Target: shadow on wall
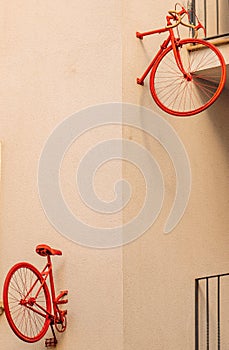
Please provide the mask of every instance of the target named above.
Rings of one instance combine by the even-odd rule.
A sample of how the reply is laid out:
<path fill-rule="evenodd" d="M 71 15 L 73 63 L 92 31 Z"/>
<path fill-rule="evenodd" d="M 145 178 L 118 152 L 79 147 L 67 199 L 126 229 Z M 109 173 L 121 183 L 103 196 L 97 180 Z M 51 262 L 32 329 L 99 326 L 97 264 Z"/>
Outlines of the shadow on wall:
<path fill-rule="evenodd" d="M 219 137 L 223 147 L 228 157 L 229 149 L 229 114 L 228 116 L 229 110 L 229 87 L 227 86 L 226 86 L 217 101 L 209 108 L 208 112 L 209 120 L 211 121 L 214 128 Z M 227 69 L 227 77 L 229 73 L 228 71 L 229 69 Z"/>

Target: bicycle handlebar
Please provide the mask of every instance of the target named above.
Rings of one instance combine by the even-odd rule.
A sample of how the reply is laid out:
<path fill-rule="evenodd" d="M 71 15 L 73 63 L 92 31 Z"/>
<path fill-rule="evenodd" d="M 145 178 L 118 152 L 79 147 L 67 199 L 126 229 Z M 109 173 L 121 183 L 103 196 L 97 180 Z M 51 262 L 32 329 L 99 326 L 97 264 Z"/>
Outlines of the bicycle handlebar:
<path fill-rule="evenodd" d="M 172 22 L 169 20 L 172 20 L 177 21 L 173 24 L 167 24 L 166 28 L 173 28 L 179 25 L 180 24 L 182 19 L 181 16 L 180 12 L 179 12 L 175 10 L 171 10 L 167 12 L 171 15 L 166 17 L 167 21 L 167 23 L 168 23 Z"/>
<path fill-rule="evenodd" d="M 184 22 L 182 21 L 185 16 L 187 15 L 189 19 L 189 14 L 187 10 L 179 3 L 176 3 L 175 7 L 175 9 L 178 4 L 181 8 L 181 11 L 173 10 L 168 11 L 169 15 L 169 16 L 166 17 L 167 21 L 167 25 L 166 27 L 167 29 L 176 27 L 180 24 L 193 29 L 195 33 L 194 37 L 196 38 L 198 34 L 198 30 L 201 29 L 205 30 L 204 31 L 205 37 L 206 35 L 206 30 L 199 20 L 197 16 L 196 16 L 198 24 L 196 25 L 189 23 Z M 172 19 L 174 21 L 176 22 L 174 24 L 170 24 Z"/>

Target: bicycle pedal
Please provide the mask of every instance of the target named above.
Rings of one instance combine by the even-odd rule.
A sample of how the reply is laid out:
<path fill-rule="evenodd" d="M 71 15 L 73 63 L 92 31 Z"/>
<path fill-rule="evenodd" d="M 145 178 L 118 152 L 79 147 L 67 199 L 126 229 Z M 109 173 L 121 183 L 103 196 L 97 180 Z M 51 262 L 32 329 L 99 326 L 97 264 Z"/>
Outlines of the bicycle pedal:
<path fill-rule="evenodd" d="M 58 300 L 57 303 L 59 305 L 68 303 L 68 299 L 64 299 L 62 300 Z"/>
<path fill-rule="evenodd" d="M 58 342 L 56 338 L 48 338 L 46 339 L 45 340 L 45 347 L 56 347 L 57 343 Z"/>

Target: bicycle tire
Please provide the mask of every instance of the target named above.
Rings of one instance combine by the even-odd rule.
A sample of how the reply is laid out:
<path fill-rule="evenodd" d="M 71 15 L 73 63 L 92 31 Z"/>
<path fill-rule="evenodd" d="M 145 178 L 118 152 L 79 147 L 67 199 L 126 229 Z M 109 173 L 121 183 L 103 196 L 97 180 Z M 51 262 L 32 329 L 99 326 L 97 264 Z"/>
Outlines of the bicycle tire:
<path fill-rule="evenodd" d="M 41 286 L 43 278 L 40 272 L 32 265 L 26 262 L 22 262 L 13 266 L 8 273 L 5 280 L 3 290 L 3 299 L 6 317 L 11 328 L 16 335 L 22 340 L 29 343 L 33 343 L 39 341 L 44 336 L 48 329 L 50 323 L 50 319 L 48 315 L 51 311 L 51 303 L 49 291 L 46 282 Z M 32 308 L 43 313 L 46 316 L 42 316 L 25 305 L 20 301 L 25 300 L 25 295 L 29 293 L 28 297 L 34 297 L 39 287 L 41 287 L 38 297 L 39 298 L 37 304 L 32 305 Z M 37 306 L 38 302 L 47 312 L 44 312 Z M 32 285 L 34 288 L 30 291 Z M 36 282 L 34 286 L 33 285 Z"/>
<path fill-rule="evenodd" d="M 185 78 L 178 66 L 171 46 L 168 47 L 157 60 L 151 71 L 150 78 L 150 88 L 153 99 L 159 107 L 167 113 L 180 117 L 191 116 L 203 111 L 213 104 L 219 96 L 224 87 L 226 79 L 226 67 L 224 59 L 220 51 L 212 44 L 201 39 L 190 39 L 180 40 L 177 46 L 177 53 L 186 71 L 191 77 L 190 82 Z"/>

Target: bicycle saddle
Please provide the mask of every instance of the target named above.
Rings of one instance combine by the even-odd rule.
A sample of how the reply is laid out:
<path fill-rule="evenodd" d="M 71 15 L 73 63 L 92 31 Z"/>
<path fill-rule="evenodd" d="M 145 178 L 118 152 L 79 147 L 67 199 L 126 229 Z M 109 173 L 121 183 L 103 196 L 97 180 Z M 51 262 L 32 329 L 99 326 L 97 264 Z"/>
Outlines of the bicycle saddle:
<path fill-rule="evenodd" d="M 62 252 L 59 250 L 54 249 L 47 245 L 43 244 L 36 246 L 36 253 L 37 253 L 42 256 L 53 255 L 62 255 Z"/>

